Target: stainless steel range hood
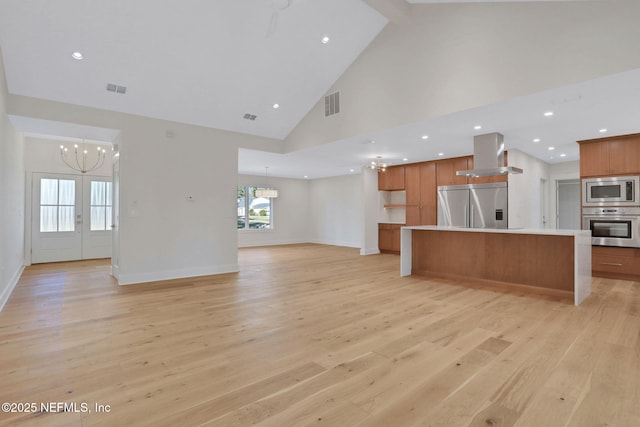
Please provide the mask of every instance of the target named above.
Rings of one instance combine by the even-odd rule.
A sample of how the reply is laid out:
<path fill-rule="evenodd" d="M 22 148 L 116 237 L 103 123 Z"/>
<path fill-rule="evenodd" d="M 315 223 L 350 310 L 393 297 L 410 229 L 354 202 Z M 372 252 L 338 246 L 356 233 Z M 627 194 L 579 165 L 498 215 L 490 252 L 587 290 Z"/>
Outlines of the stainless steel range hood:
<path fill-rule="evenodd" d="M 457 171 L 455 175 L 462 176 L 477 177 L 492 176 L 508 174 L 521 174 L 523 170 L 513 166 L 506 166 L 504 159 L 504 138 L 502 134 L 498 133 L 491 133 L 487 134 L 474 136 L 474 169 L 470 170 Z"/>

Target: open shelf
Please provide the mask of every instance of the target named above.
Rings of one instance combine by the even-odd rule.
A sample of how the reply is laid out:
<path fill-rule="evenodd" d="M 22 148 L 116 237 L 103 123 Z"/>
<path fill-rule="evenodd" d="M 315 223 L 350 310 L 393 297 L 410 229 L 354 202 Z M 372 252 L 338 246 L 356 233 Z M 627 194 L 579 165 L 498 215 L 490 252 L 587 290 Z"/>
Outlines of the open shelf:
<path fill-rule="evenodd" d="M 379 200 L 378 223 L 392 223 L 401 224 L 405 223 L 406 213 L 406 193 L 402 190 L 397 191 L 379 191 Z"/>

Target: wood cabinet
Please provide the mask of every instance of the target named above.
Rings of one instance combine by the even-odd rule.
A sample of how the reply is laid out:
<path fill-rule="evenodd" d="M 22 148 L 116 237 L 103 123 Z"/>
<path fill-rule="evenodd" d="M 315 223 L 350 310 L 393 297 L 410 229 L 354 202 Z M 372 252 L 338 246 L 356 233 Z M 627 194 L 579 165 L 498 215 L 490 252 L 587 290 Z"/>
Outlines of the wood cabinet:
<path fill-rule="evenodd" d="M 577 141 L 580 145 L 580 178 L 593 177 L 635 175 L 640 175 L 640 134 L 632 134 L 591 140 Z M 629 280 L 640 280 L 640 248 L 627 248 L 592 246 L 592 276 Z"/>
<path fill-rule="evenodd" d="M 580 176 L 600 176 L 609 174 L 610 169 L 609 167 L 608 144 L 594 142 L 590 143 L 580 143 Z"/>
<path fill-rule="evenodd" d="M 400 228 L 404 225 L 400 224 L 393 224 L 379 223 L 378 226 L 378 234 L 379 250 L 383 253 L 400 254 Z"/>
<path fill-rule="evenodd" d="M 380 171 L 378 173 L 378 189 L 381 191 L 405 190 L 405 166 L 394 166 L 392 167 L 388 167 L 384 172 Z"/>
<path fill-rule="evenodd" d="M 593 276 L 638 281 L 640 280 L 640 249 L 636 248 L 622 248 L 612 247 L 592 246 L 592 272 Z"/>
<path fill-rule="evenodd" d="M 460 170 L 469 170 L 468 164 L 469 156 L 464 157 L 460 157 L 440 160 L 436 161 L 436 186 L 467 184 L 469 179 L 465 176 L 457 176 L 456 172 Z"/>
<path fill-rule="evenodd" d="M 437 225 L 437 201 L 436 178 L 436 162 L 424 162 L 405 166 L 406 208 L 406 225 Z"/>
<path fill-rule="evenodd" d="M 592 140 L 578 141 L 580 145 L 580 175 L 583 177 L 606 176 L 617 176 L 633 174 L 640 174 L 640 134 L 633 134 Z"/>

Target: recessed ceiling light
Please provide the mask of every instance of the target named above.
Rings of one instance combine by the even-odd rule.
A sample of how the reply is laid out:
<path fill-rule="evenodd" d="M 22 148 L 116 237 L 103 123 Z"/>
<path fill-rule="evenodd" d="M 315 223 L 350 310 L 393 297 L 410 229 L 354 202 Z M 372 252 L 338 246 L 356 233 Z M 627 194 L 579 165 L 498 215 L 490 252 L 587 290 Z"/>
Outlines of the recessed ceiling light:
<path fill-rule="evenodd" d="M 549 149 L 547 150 L 551 151 L 555 150 L 555 147 L 551 146 L 547 148 Z"/>
<path fill-rule="evenodd" d="M 327 44 L 330 40 L 330 38 L 326 35 L 322 37 L 321 41 L 323 44 Z"/>
<path fill-rule="evenodd" d="M 307 179 L 308 177 L 309 176 L 305 175 L 304 178 Z"/>
<path fill-rule="evenodd" d="M 403 158 L 404 163 L 405 162 L 409 160 L 408 158 Z"/>
<path fill-rule="evenodd" d="M 276 109 L 277 109 L 281 106 L 277 103 L 275 103 L 274 105 L 273 103 L 273 108 Z"/>
<path fill-rule="evenodd" d="M 428 139 L 430 137 L 427 135 L 422 135 L 421 139 L 422 138 L 424 140 Z"/>
<path fill-rule="evenodd" d="M 354 169 L 350 169 L 351 174 L 352 173 L 356 171 Z"/>
<path fill-rule="evenodd" d="M 438 156 L 443 156 L 444 154 L 445 153 L 442 152 L 438 153 Z"/>
<path fill-rule="evenodd" d="M 554 112 L 552 111 L 548 111 L 544 113 L 544 116 L 549 117 L 554 115 Z"/>
<path fill-rule="evenodd" d="M 565 153 L 561 153 L 560 156 L 561 157 L 566 157 L 566 154 Z"/>
<path fill-rule="evenodd" d="M 72 53 L 72 58 L 77 60 L 81 60 L 84 59 L 83 54 L 80 52 L 77 51 Z"/>
<path fill-rule="evenodd" d="M 608 129 L 604 128 L 599 130 L 600 133 L 604 133 L 608 131 Z"/>
<path fill-rule="evenodd" d="M 476 130 L 478 130 L 482 129 L 482 126 L 481 125 L 478 125 L 474 126 L 475 131 Z"/>
<path fill-rule="evenodd" d="M 537 143 L 541 141 L 541 140 L 540 138 L 536 138 L 532 140 L 534 141 L 532 142 Z"/>

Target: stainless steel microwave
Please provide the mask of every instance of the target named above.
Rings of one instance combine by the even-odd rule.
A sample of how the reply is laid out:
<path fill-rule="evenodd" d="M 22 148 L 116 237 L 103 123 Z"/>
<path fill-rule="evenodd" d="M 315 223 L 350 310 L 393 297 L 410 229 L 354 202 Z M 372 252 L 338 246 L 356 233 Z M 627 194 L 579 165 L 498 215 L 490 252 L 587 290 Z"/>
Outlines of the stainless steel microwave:
<path fill-rule="evenodd" d="M 583 195 L 582 201 L 583 206 L 591 207 L 604 206 L 640 206 L 640 176 L 624 176 L 621 177 L 585 178 L 582 181 Z"/>

